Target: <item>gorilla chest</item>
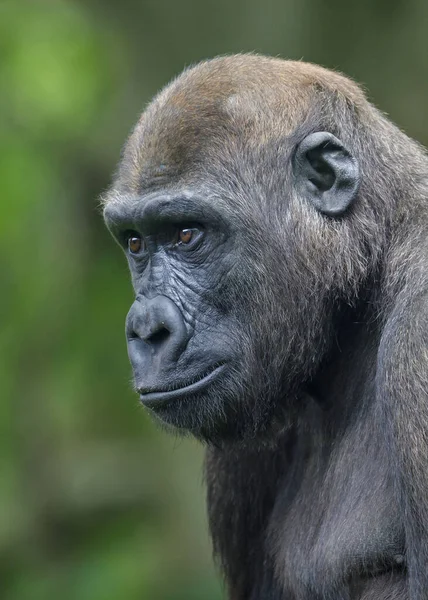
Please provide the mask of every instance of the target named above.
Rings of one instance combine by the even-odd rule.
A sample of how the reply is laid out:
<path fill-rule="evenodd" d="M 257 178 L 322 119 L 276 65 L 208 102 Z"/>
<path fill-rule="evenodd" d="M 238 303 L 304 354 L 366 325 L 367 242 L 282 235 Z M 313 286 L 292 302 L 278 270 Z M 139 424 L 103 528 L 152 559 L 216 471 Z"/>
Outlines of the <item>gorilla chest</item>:
<path fill-rule="evenodd" d="M 329 447 L 321 442 L 321 447 L 301 449 L 276 500 L 268 529 L 268 547 L 273 549 L 274 571 L 282 589 L 287 591 L 286 597 L 319 599 L 339 597 L 345 599 L 365 597 L 357 591 L 363 589 L 366 581 L 374 581 L 386 573 L 400 572 L 399 581 L 404 578 L 403 563 L 404 541 L 399 510 L 394 498 L 392 480 L 388 473 L 388 459 L 386 450 L 360 428 L 348 432 L 339 443 Z"/>

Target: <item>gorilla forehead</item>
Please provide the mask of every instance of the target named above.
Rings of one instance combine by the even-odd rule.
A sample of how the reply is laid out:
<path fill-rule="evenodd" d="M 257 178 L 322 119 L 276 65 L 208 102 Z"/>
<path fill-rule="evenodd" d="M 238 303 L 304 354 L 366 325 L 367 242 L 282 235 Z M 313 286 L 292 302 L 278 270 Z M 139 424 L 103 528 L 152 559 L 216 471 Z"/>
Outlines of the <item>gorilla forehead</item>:
<path fill-rule="evenodd" d="M 352 105 L 366 106 L 364 95 L 352 81 L 340 75 L 311 64 L 250 55 L 239 55 L 213 59 L 188 69 L 161 92 L 143 113 L 128 141 L 119 170 L 117 185 L 128 193 L 139 193 L 143 190 L 164 185 L 178 179 L 192 180 L 205 164 L 215 165 L 216 159 L 239 152 L 243 147 L 261 148 L 263 143 L 288 136 L 302 123 L 310 110 L 316 95 L 324 89 L 347 98 Z"/>

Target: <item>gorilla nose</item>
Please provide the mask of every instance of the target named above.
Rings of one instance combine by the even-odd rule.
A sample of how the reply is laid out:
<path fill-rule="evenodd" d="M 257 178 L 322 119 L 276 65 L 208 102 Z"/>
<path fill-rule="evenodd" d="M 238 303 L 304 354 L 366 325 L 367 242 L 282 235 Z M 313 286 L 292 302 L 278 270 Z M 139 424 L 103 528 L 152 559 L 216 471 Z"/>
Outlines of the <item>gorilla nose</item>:
<path fill-rule="evenodd" d="M 137 379 L 142 375 L 146 377 L 148 369 L 163 370 L 176 361 L 185 347 L 188 339 L 186 327 L 180 311 L 170 299 L 164 296 L 158 296 L 150 300 L 139 296 L 132 305 L 127 317 L 126 330 L 129 357 Z"/>

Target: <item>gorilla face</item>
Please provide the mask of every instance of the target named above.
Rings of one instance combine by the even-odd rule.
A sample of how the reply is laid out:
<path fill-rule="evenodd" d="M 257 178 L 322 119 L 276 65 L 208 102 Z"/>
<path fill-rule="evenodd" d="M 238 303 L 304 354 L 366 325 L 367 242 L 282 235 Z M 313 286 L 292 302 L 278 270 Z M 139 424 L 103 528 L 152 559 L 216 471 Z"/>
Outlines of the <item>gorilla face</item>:
<path fill-rule="evenodd" d="M 164 423 L 188 431 L 204 439 L 244 435 L 261 427 L 272 413 L 271 398 L 277 396 L 281 378 L 273 372 L 280 337 L 276 335 L 281 326 L 272 327 L 269 301 L 265 297 L 267 290 L 271 295 L 274 282 L 266 280 L 265 270 L 259 260 L 266 234 L 260 228 L 248 234 L 238 231 L 230 213 L 228 221 L 223 213 L 198 195 L 182 191 L 177 195 L 154 193 L 145 198 L 128 199 L 125 204 L 106 206 L 105 221 L 127 254 L 136 296 L 125 323 L 129 356 L 133 369 L 136 389 L 143 404 Z M 273 357 L 270 344 L 277 346 Z"/>
<path fill-rule="evenodd" d="M 338 138 L 326 131 L 296 133 L 299 122 L 288 135 L 259 143 L 245 138 L 247 128 L 230 130 L 230 119 L 223 112 L 185 106 L 177 110 L 177 91 L 167 99 L 158 98 L 145 114 L 127 144 L 117 179 L 105 202 L 105 222 L 127 255 L 136 297 L 127 317 L 126 330 L 129 355 L 140 400 L 161 422 L 210 441 L 251 437 L 269 430 L 273 423 L 285 425 L 299 394 L 327 351 L 332 335 L 333 310 L 338 297 L 360 276 L 355 261 L 344 268 L 342 262 L 350 244 L 355 243 L 358 257 L 363 255 L 364 240 L 354 239 L 347 214 L 357 195 L 359 181 L 358 164 Z"/>
<path fill-rule="evenodd" d="M 127 254 L 136 296 L 127 318 L 126 328 L 129 356 L 133 369 L 136 389 L 143 404 L 164 423 L 190 432 L 201 439 L 239 438 L 263 432 L 277 419 L 282 419 L 285 407 L 289 412 L 291 401 L 323 356 L 331 309 L 326 281 L 333 276 L 326 270 L 322 285 L 305 264 L 309 260 L 302 252 L 302 243 L 310 243 L 312 224 L 303 210 L 295 214 L 306 219 L 306 230 L 293 218 L 279 220 L 248 208 L 245 215 L 197 194 L 183 191 L 174 195 L 158 191 L 145 197 L 130 198 L 106 207 L 105 216 L 107 224 Z"/>

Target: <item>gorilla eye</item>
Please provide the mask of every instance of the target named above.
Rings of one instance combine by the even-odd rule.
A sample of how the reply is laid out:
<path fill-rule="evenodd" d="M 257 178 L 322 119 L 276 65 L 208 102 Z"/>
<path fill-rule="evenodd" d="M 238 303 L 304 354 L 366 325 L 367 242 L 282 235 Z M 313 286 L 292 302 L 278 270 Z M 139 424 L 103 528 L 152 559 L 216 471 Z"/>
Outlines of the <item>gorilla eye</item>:
<path fill-rule="evenodd" d="M 186 247 L 192 246 L 196 241 L 200 239 L 202 232 L 197 228 L 183 228 L 178 230 L 177 234 L 176 243 L 179 246 L 188 246 Z"/>
<path fill-rule="evenodd" d="M 181 229 L 179 232 L 179 243 L 185 244 L 189 244 L 192 240 L 194 234 L 194 230 L 192 229 Z"/>
<path fill-rule="evenodd" d="M 131 254 L 138 254 L 144 247 L 144 243 L 141 237 L 136 234 L 130 234 L 128 238 L 127 239 L 127 243 L 128 249 Z"/>

